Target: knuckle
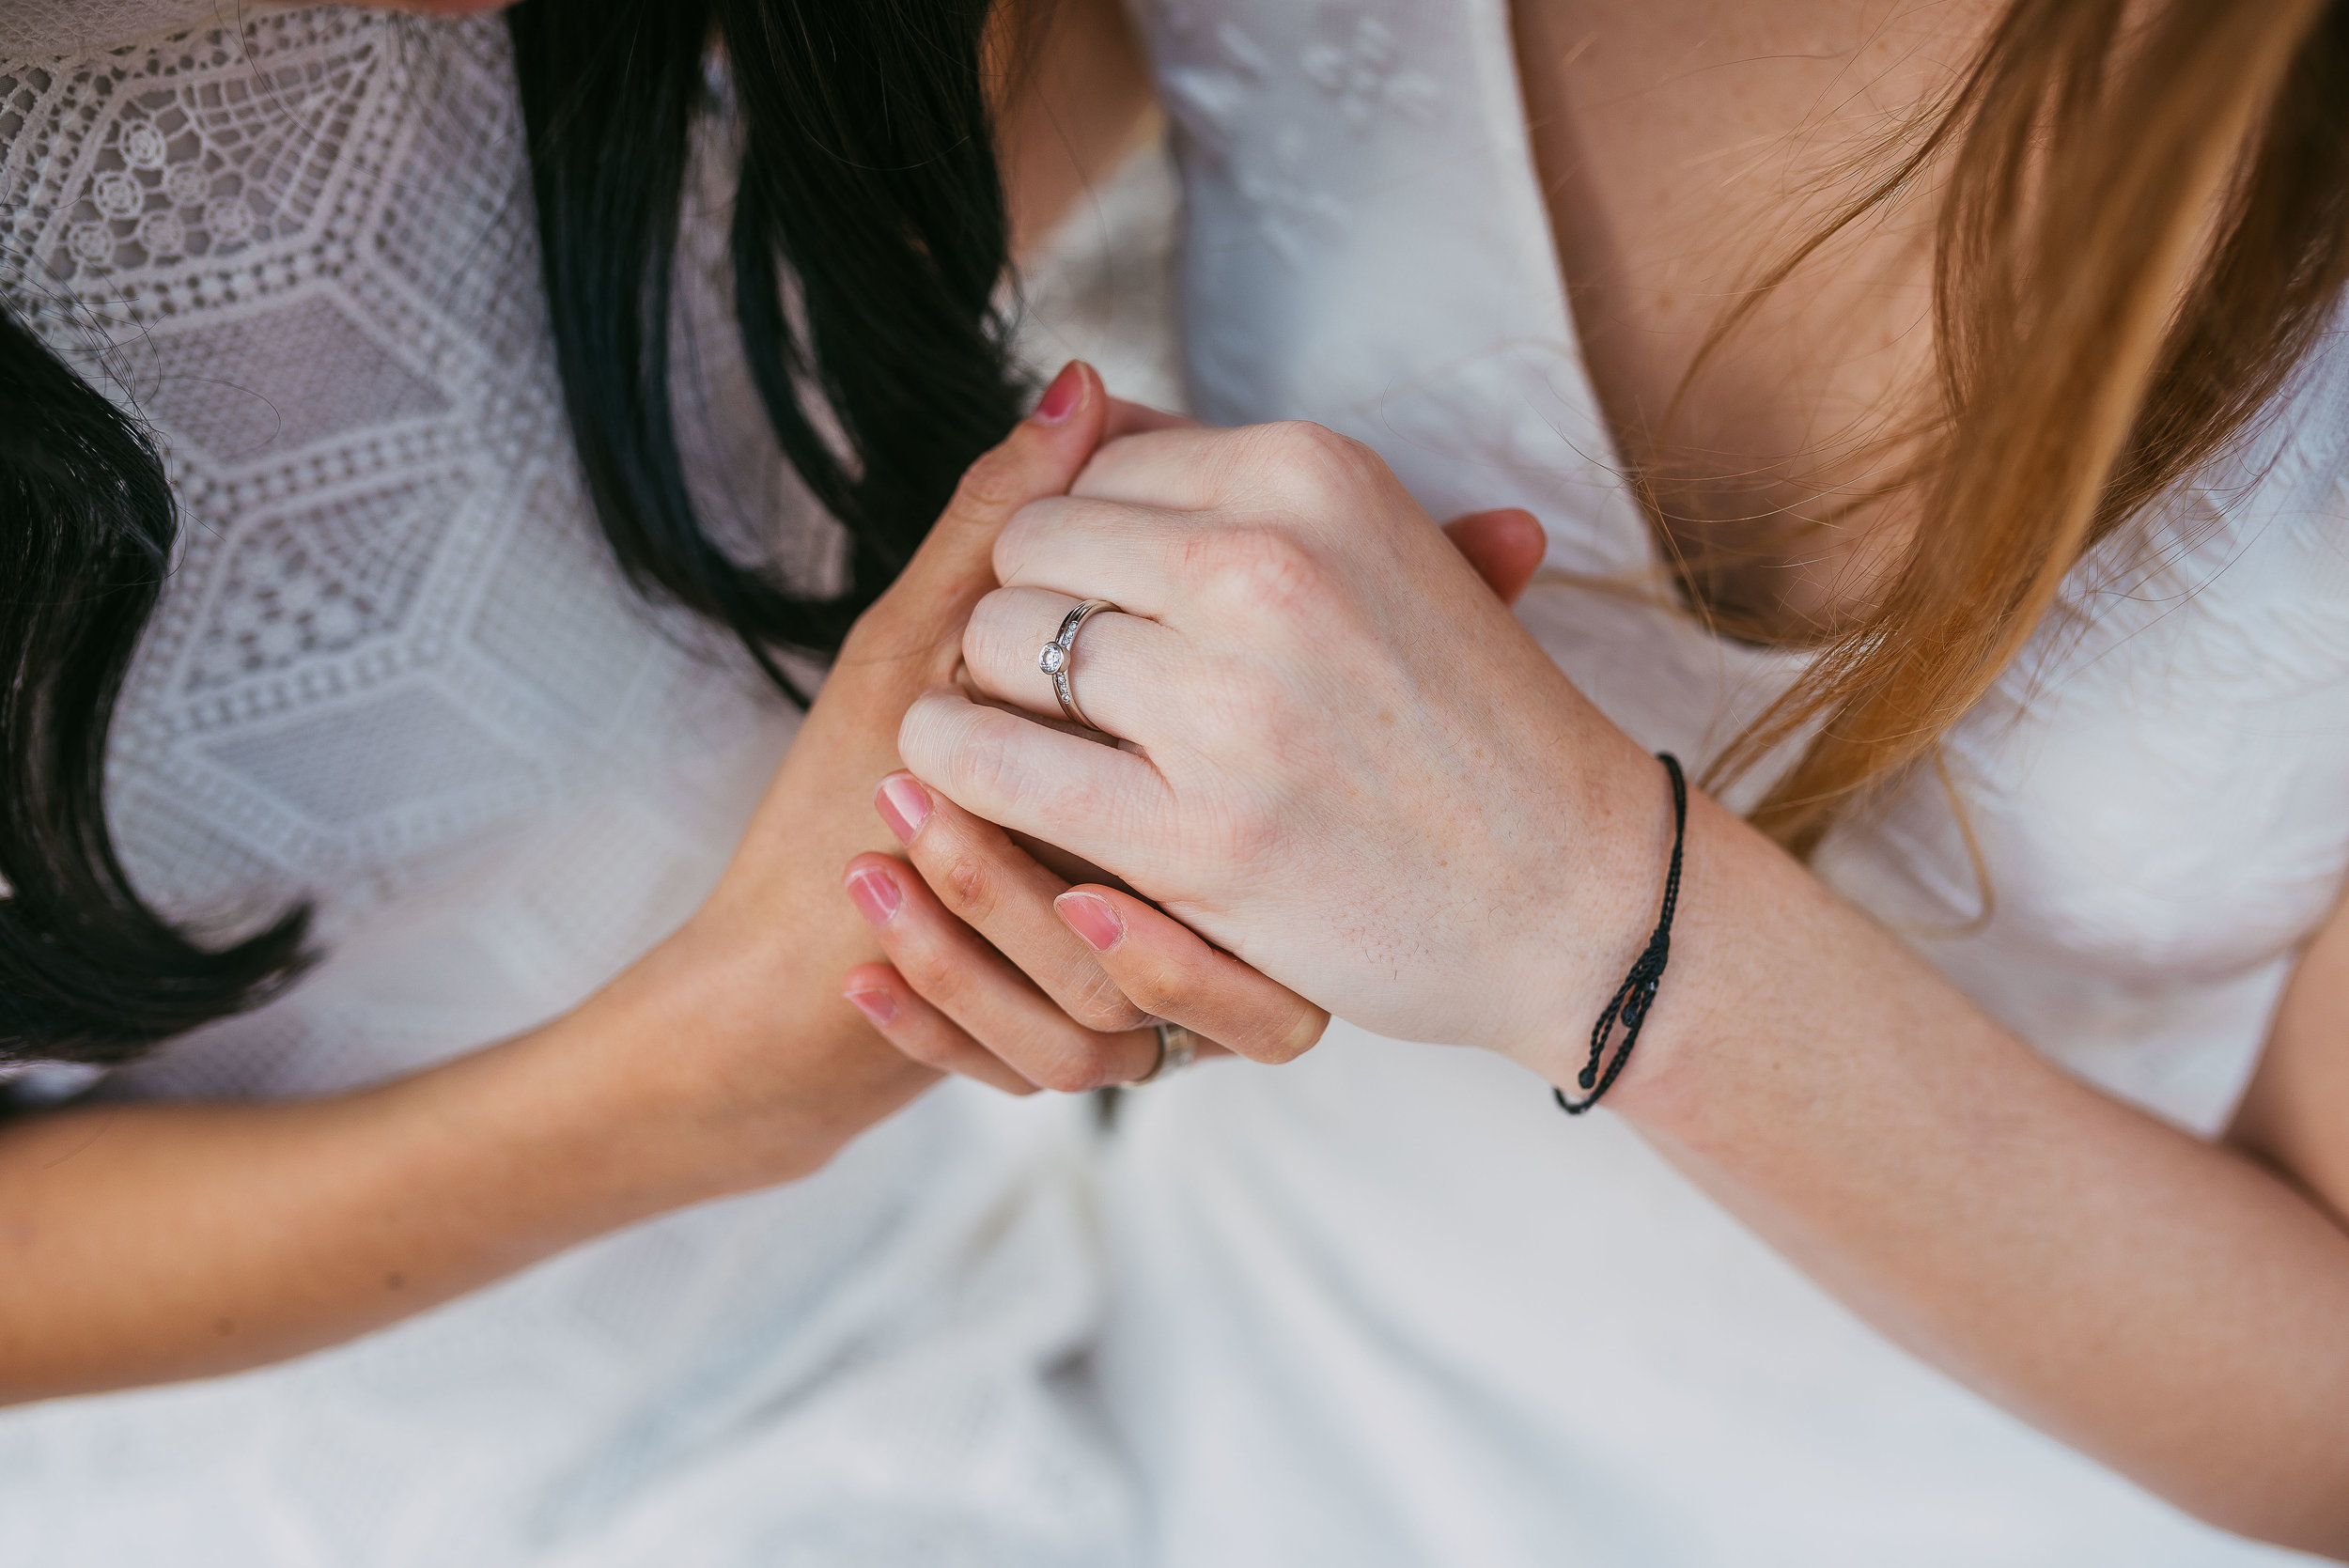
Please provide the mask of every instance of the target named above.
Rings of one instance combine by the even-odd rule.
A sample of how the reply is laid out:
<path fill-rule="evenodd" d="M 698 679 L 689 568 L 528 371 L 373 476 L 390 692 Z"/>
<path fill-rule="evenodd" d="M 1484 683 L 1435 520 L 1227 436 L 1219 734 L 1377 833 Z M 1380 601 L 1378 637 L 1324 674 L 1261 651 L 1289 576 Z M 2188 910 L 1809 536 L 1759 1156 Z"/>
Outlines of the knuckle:
<path fill-rule="evenodd" d="M 1321 425 L 1304 421 L 1287 421 L 1267 427 L 1266 457 L 1272 464 L 1272 491 L 1295 507 L 1318 513 L 1340 505 L 1358 497 L 1377 460 L 1365 446 Z"/>
<path fill-rule="evenodd" d="M 1009 446 L 1000 446 L 982 455 L 965 470 L 958 482 L 948 508 L 949 516 L 974 521 L 997 521 L 1027 498 L 1019 461 Z"/>
<path fill-rule="evenodd" d="M 969 924 L 976 924 L 992 916 L 1001 898 L 1000 882 L 982 857 L 962 849 L 950 850 L 929 876 L 932 887 L 947 908 Z"/>
<path fill-rule="evenodd" d="M 948 1014 L 971 994 L 972 987 L 966 968 L 941 943 L 926 936 L 902 939 L 890 955 L 906 982 L 920 997 Z"/>
<path fill-rule="evenodd" d="M 1142 1025 L 1148 1017 L 1121 988 L 1097 970 L 1083 977 L 1066 1009 L 1072 1017 L 1088 1029 L 1104 1033 L 1134 1029 Z"/>
<path fill-rule="evenodd" d="M 1310 548 L 1284 531 L 1261 528 L 1242 532 L 1225 540 L 1221 552 L 1220 581 L 1251 613 L 1270 615 L 1302 613 L 1319 598 L 1327 582 L 1326 567 Z"/>
<path fill-rule="evenodd" d="M 1147 1017 L 1163 1017 L 1182 1008 L 1190 992 L 1187 975 L 1179 966 L 1170 962 L 1154 962 L 1128 979 L 1122 987 L 1128 1000 Z"/>
<path fill-rule="evenodd" d="M 953 700 L 928 694 L 915 699 L 901 716 L 896 741 L 903 763 L 930 784 L 949 783 L 965 777 L 962 753 L 972 727 L 970 716 Z"/>
<path fill-rule="evenodd" d="M 1064 1094 L 1083 1093 L 1101 1086 L 1107 1077 L 1099 1061 L 1088 1053 L 1064 1051 L 1055 1053 L 1037 1063 L 1029 1076 L 1043 1088 Z"/>
<path fill-rule="evenodd" d="M 1001 504 L 1009 513 L 993 545 L 992 559 L 999 581 L 1011 582 L 1026 559 L 1037 553 L 1065 523 L 1073 502 L 1060 495 L 1033 496 L 1009 496 Z"/>
<path fill-rule="evenodd" d="M 1210 526 L 1198 531 L 1184 544 L 1182 565 L 1188 574 L 1243 614 L 1265 615 L 1301 610 L 1321 595 L 1329 583 L 1329 567 L 1310 546 L 1280 528 L 1259 524 Z"/>
<path fill-rule="evenodd" d="M 1028 720 L 1006 717 L 1003 783 L 1009 812 L 1047 822 L 1105 822 L 1112 819 L 1122 803 L 1115 789 L 1097 778 L 1054 772 L 1013 758 L 1011 731 L 1034 733 L 1035 728 Z"/>
<path fill-rule="evenodd" d="M 1267 422 L 1256 428 L 1256 435 L 1263 457 L 1271 461 L 1286 465 L 1311 463 L 1322 455 L 1335 451 L 1345 439 L 1322 424 L 1305 419 L 1288 419 Z"/>
<path fill-rule="evenodd" d="M 1307 1007 L 1299 1009 L 1284 1019 L 1268 1024 L 1257 1033 L 1254 1049 L 1243 1053 L 1259 1062 L 1277 1064 L 1296 1060 L 1317 1044 L 1327 1027 L 1328 1017 L 1317 1009 Z"/>
<path fill-rule="evenodd" d="M 951 1043 L 940 1037 L 935 1032 L 927 1030 L 909 1031 L 906 1037 L 894 1042 L 902 1053 L 922 1065 L 941 1070 L 950 1070 L 956 1054 Z"/>
<path fill-rule="evenodd" d="M 1016 632 L 1014 606 L 1000 588 L 981 598 L 963 628 L 962 649 L 965 660 L 974 671 L 992 668 L 1011 652 Z"/>
<path fill-rule="evenodd" d="M 1028 783 L 1017 762 L 1000 716 L 975 709 L 971 721 L 955 738 L 956 775 L 982 800 L 1015 803 L 1024 796 Z"/>

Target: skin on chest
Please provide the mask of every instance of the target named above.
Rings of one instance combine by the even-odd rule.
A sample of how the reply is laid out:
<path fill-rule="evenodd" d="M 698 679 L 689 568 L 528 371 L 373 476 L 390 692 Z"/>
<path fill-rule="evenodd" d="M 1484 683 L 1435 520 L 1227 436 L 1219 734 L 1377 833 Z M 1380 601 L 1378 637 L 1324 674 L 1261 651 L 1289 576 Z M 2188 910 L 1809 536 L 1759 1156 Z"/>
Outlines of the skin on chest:
<path fill-rule="evenodd" d="M 1825 247 L 1762 301 L 1747 322 L 1687 378 L 1721 314 L 1841 208 L 1883 149 L 1962 72 L 1999 12 L 1995 0 L 1771 0 L 1759 6 L 1728 0 L 1514 0 L 1513 28 L 1533 151 L 1585 362 L 1625 458 L 1646 475 L 1666 530 L 1704 598 L 1775 637 L 1828 629 L 1860 603 L 1910 526 L 1898 500 L 1872 496 L 1909 447 L 1933 378 L 1931 192 L 1908 194 Z"/>

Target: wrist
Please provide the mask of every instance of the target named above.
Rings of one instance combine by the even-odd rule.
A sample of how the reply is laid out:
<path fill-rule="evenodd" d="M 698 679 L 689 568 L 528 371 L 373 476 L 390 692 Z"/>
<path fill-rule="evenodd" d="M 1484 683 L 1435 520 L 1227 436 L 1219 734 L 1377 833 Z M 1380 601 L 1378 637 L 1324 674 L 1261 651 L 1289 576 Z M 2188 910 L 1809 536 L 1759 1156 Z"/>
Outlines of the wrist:
<path fill-rule="evenodd" d="M 1703 1141 L 1703 1127 L 1719 1114 L 1725 1087 L 1758 1067 L 1774 1074 L 1776 1065 L 1750 1060 L 1737 1048 L 1757 1032 L 1788 1032 L 1787 1006 L 1814 955 L 1838 949 L 1842 903 L 1804 866 L 1744 820 L 1691 788 L 1681 881 L 1668 963 L 1630 1061 L 1602 1103 L 1654 1133 L 1686 1143 Z M 1577 1076 L 1589 1059 L 1591 1031 L 1655 925 L 1669 846 L 1666 842 L 1646 872 L 1641 913 L 1617 918 L 1615 960 L 1579 980 L 1557 1024 L 1517 1059 L 1578 1098 Z M 1727 1094 L 1749 1094 L 1754 1084 L 1750 1078 Z"/>
<path fill-rule="evenodd" d="M 1593 1036 L 1604 1033 L 1595 1073 L 1605 1075 L 1619 1053 L 1633 1018 L 1640 1020 L 1634 1047 L 1604 1094 L 1618 1109 L 1651 1074 L 1666 992 L 1674 989 L 1684 967 L 1677 915 L 1688 887 L 1688 835 L 1675 822 L 1672 772 L 1616 731 L 1620 745 L 1607 748 L 1604 766 L 1579 783 L 1579 820 L 1570 829 L 1579 852 L 1558 858 L 1566 874 L 1519 971 L 1529 981 L 1517 989 L 1529 1002 L 1505 1053 L 1579 1102 L 1597 1086 L 1581 1079 L 1593 1066 Z M 1676 846 L 1681 853 L 1680 893 L 1653 994 L 1635 979 L 1661 926 Z M 1713 809 L 1691 786 L 1687 793 L 1690 831 L 1702 812 Z"/>
<path fill-rule="evenodd" d="M 871 1037 L 847 1003 L 826 994 L 840 1017 L 814 1017 L 814 986 L 779 971 L 772 955 L 691 924 L 573 1012 L 507 1048 L 535 1118 L 526 1135 L 551 1171 L 560 1172 L 589 1234 L 692 1204 L 801 1179 L 825 1166 L 856 1134 L 917 1094 L 927 1075 Z"/>

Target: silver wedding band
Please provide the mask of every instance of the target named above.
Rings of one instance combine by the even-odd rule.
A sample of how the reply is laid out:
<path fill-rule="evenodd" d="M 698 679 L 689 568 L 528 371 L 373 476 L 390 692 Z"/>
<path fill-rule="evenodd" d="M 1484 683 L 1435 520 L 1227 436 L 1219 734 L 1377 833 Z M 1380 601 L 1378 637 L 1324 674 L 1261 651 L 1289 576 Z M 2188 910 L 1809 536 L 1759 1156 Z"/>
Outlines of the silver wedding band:
<path fill-rule="evenodd" d="M 1117 607 L 1106 599 L 1091 598 L 1079 602 L 1065 616 L 1054 637 L 1043 646 L 1038 655 L 1038 668 L 1051 678 L 1060 707 L 1072 722 L 1088 729 L 1099 729 L 1083 715 L 1076 701 L 1071 679 L 1075 640 L 1081 626 L 1095 613 L 1105 610 L 1114 611 Z"/>
<path fill-rule="evenodd" d="M 1120 1088 L 1136 1089 L 1159 1081 L 1178 1072 L 1191 1063 L 1198 1054 L 1198 1037 L 1186 1027 L 1162 1020 L 1155 1020 L 1159 1053 L 1151 1070 L 1143 1076 L 1122 1083 Z"/>

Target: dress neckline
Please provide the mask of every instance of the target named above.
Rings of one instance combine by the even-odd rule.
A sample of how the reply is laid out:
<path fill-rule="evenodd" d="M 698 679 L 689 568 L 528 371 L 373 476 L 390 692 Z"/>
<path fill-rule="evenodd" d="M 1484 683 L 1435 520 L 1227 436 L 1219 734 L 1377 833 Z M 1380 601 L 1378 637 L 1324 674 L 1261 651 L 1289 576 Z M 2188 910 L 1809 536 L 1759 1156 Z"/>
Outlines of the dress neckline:
<path fill-rule="evenodd" d="M 1584 349 L 1532 140 L 1530 112 L 1514 33 L 1513 0 L 1460 0 L 1469 12 L 1479 73 L 1506 102 L 1505 128 L 1496 123 L 1497 144 L 1506 154 L 1505 177 L 1495 183 L 1510 205 L 1509 222 L 1524 231 L 1524 242 L 1548 264 L 1538 301 L 1549 318 L 1545 326 L 1568 351 L 1559 357 L 1571 367 L 1572 384 L 1560 390 L 1607 442 L 1606 464 L 1579 453 L 1582 463 L 1606 469 L 1612 483 L 1625 491 L 1625 505 L 1597 514 L 1595 528 L 1633 531 L 1636 540 L 1599 539 L 1650 579 L 1662 610 L 1680 620 L 1750 675 L 1785 680 L 1808 667 L 1815 654 L 1809 648 L 1754 644 L 1718 633 L 1704 616 L 1688 608 L 1675 586 L 1673 570 L 1647 512 L 1631 491 L 1619 437 L 1597 393 Z"/>
<path fill-rule="evenodd" d="M 1469 14 L 1478 71 L 1504 112 L 1491 116 L 1506 161 L 1505 178 L 1496 182 L 1510 206 L 1509 222 L 1521 232 L 1520 243 L 1546 262 L 1537 303 L 1549 318 L 1540 326 L 1569 350 L 1560 357 L 1571 366 L 1572 385 L 1562 390 L 1608 445 L 1603 465 L 1589 454 L 1580 454 L 1583 463 L 1605 469 L 1619 486 L 1627 473 L 1617 433 L 1606 413 L 1588 365 L 1532 145 L 1530 113 L 1514 37 L 1512 0 L 1459 0 Z M 1635 505 L 1624 512 L 1642 536 L 1637 557 L 1652 569 L 1665 566 L 1643 511 Z"/>

